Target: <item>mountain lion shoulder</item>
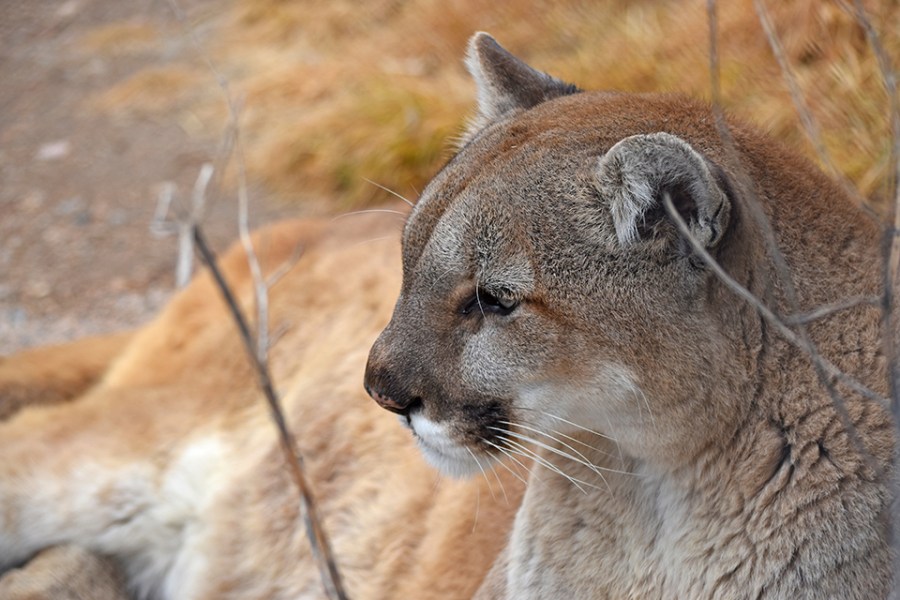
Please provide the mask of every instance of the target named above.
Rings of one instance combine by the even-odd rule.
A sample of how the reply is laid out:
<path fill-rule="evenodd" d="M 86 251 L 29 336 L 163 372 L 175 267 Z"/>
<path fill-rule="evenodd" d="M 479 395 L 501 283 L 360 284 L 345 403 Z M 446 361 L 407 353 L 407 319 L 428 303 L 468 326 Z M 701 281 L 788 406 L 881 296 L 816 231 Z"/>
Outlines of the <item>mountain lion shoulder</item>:
<path fill-rule="evenodd" d="M 483 33 L 471 40 L 468 65 L 478 86 L 478 110 L 458 152 L 430 183 L 403 226 L 397 215 L 371 214 L 330 221 L 285 222 L 255 235 L 265 272 L 281 274 L 270 289 L 271 365 L 350 598 L 872 598 L 888 596 L 891 582 L 888 513 L 895 431 L 883 398 L 888 395 L 880 310 L 867 302 L 815 315 L 813 309 L 880 294 L 880 229 L 810 163 L 740 122 L 730 122 L 724 141 L 709 106 L 680 96 L 583 91 L 523 64 Z M 0 532 L 0 592 L 32 574 L 35 585 L 59 586 L 46 565 L 86 563 L 99 574 L 115 563 L 133 598 L 321 598 L 321 584 L 304 535 L 303 519 L 275 434 L 235 329 L 209 275 L 202 274 L 149 325 L 131 334 L 0 359 Z M 234 248 L 220 263 L 243 306 L 252 307 L 252 283 L 242 249 Z M 741 285 L 794 328 L 791 339 L 734 292 Z M 732 279 L 724 282 L 710 258 Z"/>

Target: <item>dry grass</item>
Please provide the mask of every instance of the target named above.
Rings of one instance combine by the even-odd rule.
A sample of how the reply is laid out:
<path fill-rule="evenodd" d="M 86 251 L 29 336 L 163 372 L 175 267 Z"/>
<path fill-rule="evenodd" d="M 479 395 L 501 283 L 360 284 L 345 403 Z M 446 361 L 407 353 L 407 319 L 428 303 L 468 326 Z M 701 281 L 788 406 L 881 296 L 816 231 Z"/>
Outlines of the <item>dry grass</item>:
<path fill-rule="evenodd" d="M 574 0 L 492 3 L 470 0 L 375 0 L 361 4 L 347 0 L 288 2 L 281 0 L 236 0 L 229 9 L 206 20 L 215 33 L 207 37 L 207 50 L 243 100 L 242 127 L 250 176 L 284 197 L 303 201 L 325 196 L 338 208 L 375 202 L 386 194 L 365 180 L 373 180 L 408 196 L 416 193 L 439 166 L 472 105 L 473 89 L 460 63 L 466 40 L 476 30 L 488 30 L 510 49 L 537 66 L 586 87 L 644 91 L 679 91 L 710 97 L 705 1 L 677 3 L 664 0 L 579 2 Z M 839 7 L 823 0 L 767 1 L 788 56 L 821 128 L 833 160 L 876 206 L 882 206 L 888 156 L 887 98 L 862 30 Z M 778 67 L 768 46 L 750 0 L 720 3 L 720 29 L 723 95 L 728 109 L 753 121 L 812 156 Z M 171 88 L 178 99 L 191 98 L 197 114 L 218 115 L 223 113 L 209 76 L 183 72 L 167 81 L 159 73 L 133 79 L 104 96 L 106 108 L 166 111 L 165 90 Z M 900 59 L 900 5 L 894 1 L 869 4 L 895 63 Z"/>

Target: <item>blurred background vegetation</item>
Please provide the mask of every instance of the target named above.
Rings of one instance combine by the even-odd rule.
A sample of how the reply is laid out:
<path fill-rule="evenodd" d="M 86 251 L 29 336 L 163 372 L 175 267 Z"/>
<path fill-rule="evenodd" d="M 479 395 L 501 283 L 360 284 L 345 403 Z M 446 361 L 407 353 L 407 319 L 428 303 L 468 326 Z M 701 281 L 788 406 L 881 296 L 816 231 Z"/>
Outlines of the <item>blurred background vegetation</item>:
<path fill-rule="evenodd" d="M 386 200 L 387 194 L 372 181 L 413 199 L 452 150 L 452 143 L 473 107 L 474 88 L 461 65 L 467 39 L 474 31 L 485 30 L 532 65 L 588 89 L 605 88 L 632 91 L 678 91 L 710 99 L 708 26 L 705 1 L 639 0 L 491 2 L 472 0 L 236 0 L 193 11 L 185 24 L 202 42 L 201 54 L 212 60 L 240 107 L 240 129 L 251 182 L 292 203 L 324 203 L 338 211 Z M 835 163 L 879 209 L 884 209 L 890 138 L 887 94 L 863 29 L 835 2 L 820 0 L 769 0 L 768 6 L 780 39 Z M 751 0 L 720 2 L 719 35 L 723 103 L 730 112 L 748 119 L 814 157 Z M 173 61 L 164 67 L 141 71 L 94 96 L 92 107 L 111 114 L 136 114 L 174 119 L 194 136 L 221 137 L 230 118 L 224 95 L 212 71 L 200 61 Z M 120 22 L 93 30 L 82 41 L 86 53 L 126 55 L 158 42 L 159 32 L 139 23 Z M 865 4 L 896 65 L 900 56 L 900 2 L 887 0 Z"/>

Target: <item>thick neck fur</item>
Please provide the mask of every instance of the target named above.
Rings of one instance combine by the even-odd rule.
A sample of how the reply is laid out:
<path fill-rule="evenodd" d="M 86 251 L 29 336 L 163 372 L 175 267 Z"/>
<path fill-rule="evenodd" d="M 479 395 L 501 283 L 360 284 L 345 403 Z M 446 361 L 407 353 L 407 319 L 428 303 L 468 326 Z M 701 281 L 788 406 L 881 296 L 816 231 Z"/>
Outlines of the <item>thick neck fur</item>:
<path fill-rule="evenodd" d="M 543 468 L 533 474 L 512 535 L 508 598 L 538 598 L 566 591 L 569 598 L 596 597 L 598 576 L 607 579 L 606 591 L 611 598 L 664 598 L 799 597 L 802 589 L 818 590 L 822 597 L 844 597 L 849 584 L 861 598 L 884 597 L 888 580 L 855 580 L 861 563 L 883 567 L 875 572 L 888 573 L 889 552 L 884 543 L 883 521 L 864 515 L 877 515 L 886 508 L 886 490 L 867 483 L 878 476 L 859 455 L 848 451 L 849 440 L 833 407 L 824 400 L 804 414 L 784 414 L 776 397 L 763 397 L 748 413 L 742 429 L 725 445 L 710 445 L 694 462 L 674 469 L 621 456 L 613 443 L 585 434 L 581 440 L 597 449 L 583 452 L 596 467 L 596 471 L 544 451 L 541 457 L 568 475 L 595 486 L 578 489 L 560 475 Z M 869 402 L 847 402 L 853 423 L 876 444 L 868 446 L 874 461 L 883 469 L 890 458 L 890 433 L 883 414 Z M 823 555 L 816 550 L 825 547 L 832 550 Z"/>

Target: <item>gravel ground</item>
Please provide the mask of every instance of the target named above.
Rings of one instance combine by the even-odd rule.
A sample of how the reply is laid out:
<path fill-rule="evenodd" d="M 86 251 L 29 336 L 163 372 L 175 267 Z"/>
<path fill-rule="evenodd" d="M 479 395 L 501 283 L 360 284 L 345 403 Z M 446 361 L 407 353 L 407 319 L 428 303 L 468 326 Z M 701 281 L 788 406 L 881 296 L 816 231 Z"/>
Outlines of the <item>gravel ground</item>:
<path fill-rule="evenodd" d="M 151 235 L 150 226 L 162 182 L 174 182 L 180 190 L 190 190 L 202 164 L 214 160 L 220 141 L 187 132 L 172 119 L 110 116 L 88 106 L 89 98 L 143 69 L 163 66 L 197 53 L 166 1 L 119 2 L 115 0 L 20 0 L 5 3 L 0 24 L 0 354 L 84 335 L 133 327 L 147 320 L 173 293 L 177 241 Z M 101 26 L 123 22 L 150 26 L 160 33 L 158 40 L 140 52 L 97 57 L 83 51 L 85 35 Z M 234 203 L 224 198 L 213 204 L 203 222 L 209 238 L 220 249 L 236 234 Z M 254 223 L 270 220 L 288 212 L 259 193 L 254 193 Z M 214 4 L 207 0 L 181 2 L 192 15 Z"/>

